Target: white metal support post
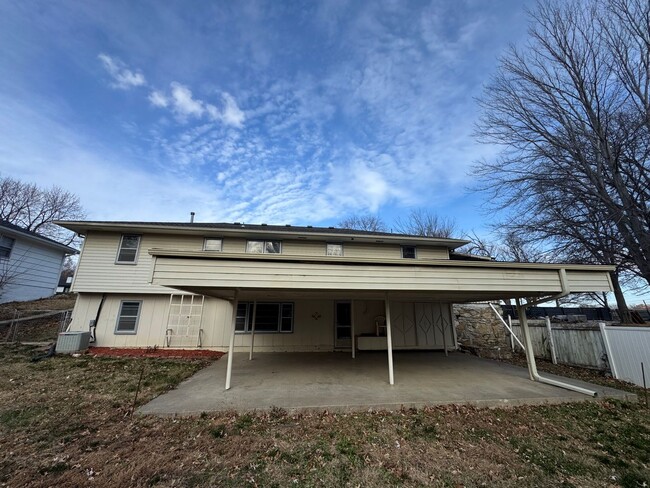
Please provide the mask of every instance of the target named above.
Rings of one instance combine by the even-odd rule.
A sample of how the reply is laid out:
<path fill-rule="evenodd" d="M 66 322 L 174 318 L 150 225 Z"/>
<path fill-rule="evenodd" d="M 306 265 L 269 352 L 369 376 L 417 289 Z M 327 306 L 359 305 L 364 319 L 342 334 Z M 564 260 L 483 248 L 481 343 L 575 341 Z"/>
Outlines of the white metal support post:
<path fill-rule="evenodd" d="M 390 310 L 390 304 L 388 294 L 386 294 L 385 297 L 386 326 L 387 345 L 388 353 L 389 379 L 389 384 L 394 386 L 393 358 L 392 343 L 391 321 Z"/>
<path fill-rule="evenodd" d="M 523 337 L 524 349 L 527 361 L 529 372 L 529 376 L 532 381 L 535 381 L 537 374 L 537 370 L 532 343 L 528 326 L 525 307 L 521 303 L 521 299 L 516 299 L 517 310 L 518 314 L 521 331 Z"/>
<path fill-rule="evenodd" d="M 252 306 L 253 306 L 252 316 L 251 331 L 251 340 L 249 356 L 249 360 L 253 360 L 253 354 L 254 342 L 255 334 L 256 312 L 256 301 L 254 301 Z"/>
<path fill-rule="evenodd" d="M 232 308 L 231 333 L 227 361 L 227 367 L 226 382 L 225 389 L 229 390 L 231 386 L 231 380 L 232 366 L 234 347 L 235 332 L 238 303 L 238 294 L 239 290 L 235 290 L 234 298 L 232 304 Z"/>
<path fill-rule="evenodd" d="M 351 311 L 351 355 L 354 360 L 355 358 L 355 351 L 356 347 L 355 342 L 355 320 L 354 315 L 355 311 L 354 304 L 354 300 L 352 300 L 350 305 Z"/>

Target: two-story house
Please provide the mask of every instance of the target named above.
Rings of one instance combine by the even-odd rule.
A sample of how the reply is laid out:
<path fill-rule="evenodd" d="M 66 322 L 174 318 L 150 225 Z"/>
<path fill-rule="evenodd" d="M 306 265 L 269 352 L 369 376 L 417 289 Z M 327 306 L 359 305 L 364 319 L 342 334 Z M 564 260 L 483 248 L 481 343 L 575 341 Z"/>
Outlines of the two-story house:
<path fill-rule="evenodd" d="M 388 349 L 390 362 L 392 349 L 453 349 L 457 346 L 452 303 L 519 298 L 535 299 L 571 292 L 611 291 L 610 267 L 585 265 L 510 263 L 470 258 L 453 252 L 468 241 L 333 228 L 214 223 L 120 222 L 65 222 L 59 224 L 85 237 L 72 289 L 79 294 L 70 329 L 83 331 L 96 326 L 96 345 L 112 347 L 199 347 L 232 351 L 315 351 Z"/>
<path fill-rule="evenodd" d="M 48 297 L 55 294 L 61 272 L 66 256 L 78 253 L 75 249 L 33 232 L 26 230 L 21 227 L 5 221 L 0 221 L 0 303 L 15 301 L 25 301 Z"/>

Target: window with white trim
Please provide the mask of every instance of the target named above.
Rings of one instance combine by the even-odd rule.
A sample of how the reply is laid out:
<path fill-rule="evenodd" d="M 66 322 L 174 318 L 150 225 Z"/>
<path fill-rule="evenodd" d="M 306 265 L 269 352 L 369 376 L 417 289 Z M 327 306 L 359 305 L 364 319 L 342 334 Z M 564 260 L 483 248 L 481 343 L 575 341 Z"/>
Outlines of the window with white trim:
<path fill-rule="evenodd" d="M 294 303 L 286 302 L 239 302 L 237 309 L 235 330 L 239 333 L 249 333 L 252 331 L 253 315 L 255 315 L 255 333 L 289 333 L 293 332 Z"/>
<path fill-rule="evenodd" d="M 249 253 L 264 253 L 277 254 L 281 253 L 281 241 L 270 241 L 252 240 L 247 241 L 246 252 Z"/>
<path fill-rule="evenodd" d="M 220 238 L 205 238 L 204 241 L 204 245 L 203 250 L 206 251 L 217 251 L 221 252 L 222 250 L 223 240 Z"/>
<path fill-rule="evenodd" d="M 142 302 L 143 301 L 122 301 L 120 305 L 120 309 L 116 324 L 115 333 L 118 334 L 136 334 Z"/>
<path fill-rule="evenodd" d="M 141 237 L 140 235 L 123 234 L 121 239 L 116 260 L 116 263 L 121 264 L 136 264 Z"/>
<path fill-rule="evenodd" d="M 402 249 L 402 258 L 411 259 L 415 259 L 416 257 L 416 247 L 414 246 L 402 246 L 401 251 Z"/>
<path fill-rule="evenodd" d="M 343 256 L 343 244 L 341 243 L 327 243 L 326 246 L 326 255 L 329 256 Z"/>
<path fill-rule="evenodd" d="M 15 239 L 6 236 L 0 235 L 0 259 L 5 259 L 10 257 L 15 241 Z"/>

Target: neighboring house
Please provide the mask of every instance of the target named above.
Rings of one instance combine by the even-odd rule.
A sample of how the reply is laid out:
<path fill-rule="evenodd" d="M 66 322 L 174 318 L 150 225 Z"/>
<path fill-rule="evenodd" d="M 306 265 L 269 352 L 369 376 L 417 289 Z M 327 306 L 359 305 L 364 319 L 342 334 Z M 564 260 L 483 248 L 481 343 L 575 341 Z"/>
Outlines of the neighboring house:
<path fill-rule="evenodd" d="M 56 292 L 57 294 L 61 294 L 68 293 L 70 292 L 73 279 L 73 276 L 64 276 L 62 275 L 59 280 L 58 287 L 57 285 Z"/>
<path fill-rule="evenodd" d="M 0 303 L 30 300 L 52 296 L 55 292 L 66 256 L 78 253 L 75 249 L 7 222 L 0 220 Z"/>
<path fill-rule="evenodd" d="M 392 330 L 392 347 L 404 349 L 452 349 L 457 346 L 451 304 L 471 301 L 540 297 L 560 293 L 567 285 L 572 292 L 610 291 L 609 267 L 588 265 L 510 263 L 468 259 L 452 252 L 467 241 L 331 228 L 235 224 L 128 222 L 65 222 L 59 224 L 85 237 L 72 288 L 78 295 L 71 330 L 88 330 L 90 325 L 96 324 L 96 345 L 114 347 L 199 347 L 228 350 L 230 343 L 233 318 L 235 323 L 233 351 L 248 351 L 255 332 L 254 346 L 257 351 L 328 351 L 351 348 L 353 337 L 359 349 L 387 349 L 387 324 Z"/>

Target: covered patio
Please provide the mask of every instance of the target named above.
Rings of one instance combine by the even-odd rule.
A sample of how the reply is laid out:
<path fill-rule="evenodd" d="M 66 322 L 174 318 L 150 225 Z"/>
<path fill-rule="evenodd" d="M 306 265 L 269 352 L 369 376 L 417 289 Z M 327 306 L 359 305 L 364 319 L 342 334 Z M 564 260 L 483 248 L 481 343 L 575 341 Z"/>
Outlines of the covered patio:
<path fill-rule="evenodd" d="M 265 410 L 276 407 L 290 411 L 321 410 L 337 411 L 375 409 L 394 409 L 444 404 L 466 404 L 489 407 L 591 400 L 588 396 L 580 393 L 530 380 L 526 369 L 498 361 L 482 359 L 459 352 L 450 353 L 447 358 L 443 352 L 408 351 L 394 353 L 396 383 L 391 386 L 386 380 L 386 354 L 379 352 L 362 352 L 354 359 L 347 353 L 258 353 L 251 361 L 246 353 L 233 353 L 233 375 L 236 380 L 230 390 L 224 391 L 221 385 L 228 365 L 225 357 L 202 370 L 173 390 L 160 396 L 138 410 L 143 414 L 168 415 L 196 415 L 204 412 L 233 410 L 238 411 Z M 552 378 L 597 391 L 599 397 L 628 398 L 631 394 L 574 380 L 547 375 Z"/>
<path fill-rule="evenodd" d="M 306 365 L 319 361 L 320 353 L 312 357 L 299 354 L 294 357 L 278 354 L 276 360 L 270 355 L 265 366 L 254 360 L 256 316 L 253 311 L 248 356 L 235 352 L 239 302 L 246 300 L 254 302 L 282 298 L 295 300 L 313 298 L 350 301 L 352 318 L 355 300 L 373 300 L 383 302 L 382 316 L 385 321 L 385 341 L 387 354 L 383 355 L 388 371 L 388 385 L 396 385 L 394 366 L 393 323 L 405 314 L 394 309 L 399 302 L 410 302 L 414 317 L 405 328 L 417 330 L 423 324 L 428 325 L 430 331 L 422 335 L 423 342 L 431 349 L 442 349 L 446 354 L 457 347 L 452 303 L 515 299 L 523 335 L 522 348 L 526 351 L 529 380 L 544 384 L 539 388 L 560 387 L 581 395 L 597 396 L 597 389 L 584 387 L 538 375 L 525 313 L 526 308 L 576 292 L 610 291 L 612 287 L 609 273 L 613 268 L 609 266 L 498 262 L 482 260 L 452 260 L 436 259 L 415 261 L 395 259 L 375 260 L 363 257 L 303 256 L 219 253 L 157 249 L 150 249 L 149 253 L 153 256 L 152 283 L 196 294 L 226 300 L 232 303 L 228 352 L 225 370 L 225 391 L 232 387 L 233 370 L 242 369 L 241 378 L 258 377 L 250 368 L 277 369 L 286 382 L 293 377 L 292 368 L 276 367 L 297 361 L 296 370 L 311 371 Z M 382 387 L 382 396 L 371 395 L 373 405 L 416 404 L 425 398 L 417 395 L 417 378 L 422 378 L 418 370 L 433 372 L 424 364 L 399 377 L 405 383 L 398 388 L 385 390 L 386 378 L 375 377 L 374 372 L 366 378 L 357 377 L 348 385 L 341 383 L 340 388 L 343 403 L 354 402 L 354 396 L 367 388 Z M 353 371 L 365 372 L 363 360 L 353 366 L 340 369 L 337 362 L 331 366 L 339 381 Z M 348 324 L 351 356 L 345 360 L 354 363 L 357 348 L 355 324 L 353 317 Z M 451 381 L 481 389 L 484 382 L 464 382 L 466 371 L 452 371 L 459 377 Z M 491 399 L 510 401 L 508 392 L 492 394 Z M 416 314 L 417 303 L 430 303 L 424 314 Z M 415 341 L 404 345 L 419 350 L 416 332 Z M 308 407 L 313 400 L 305 398 L 298 407 Z M 447 367 L 455 368 L 464 367 L 448 359 Z M 310 383 L 306 383 L 296 396 L 311 389 Z M 441 343 L 435 341 L 435 329 L 440 331 Z M 449 402 L 447 395 L 432 401 Z M 288 382 L 277 386 L 292 391 Z M 382 355 L 372 360 L 380 364 Z M 475 376 L 480 377 L 480 368 L 476 368 Z M 318 382 L 314 380 L 313 385 L 319 391 Z"/>

